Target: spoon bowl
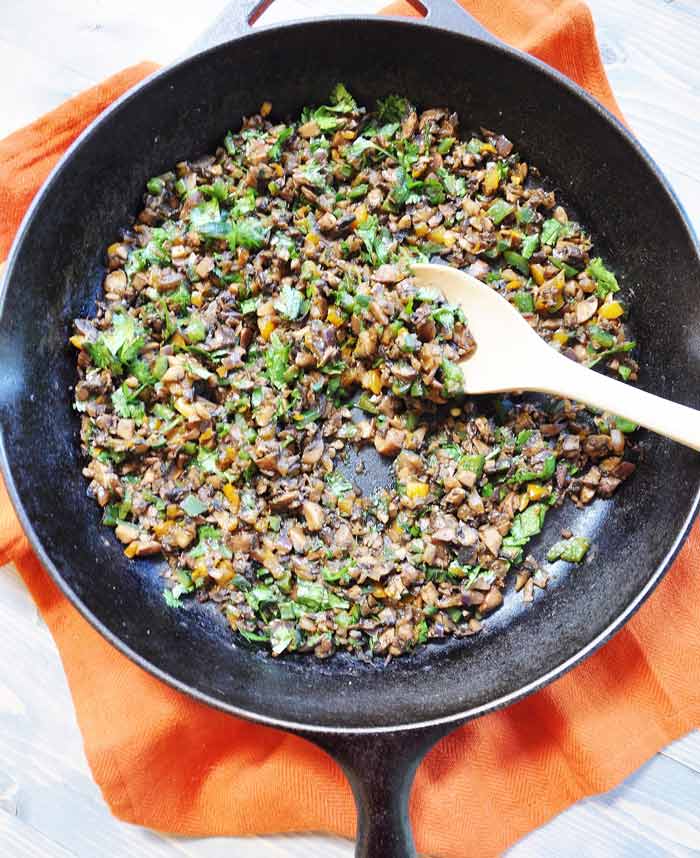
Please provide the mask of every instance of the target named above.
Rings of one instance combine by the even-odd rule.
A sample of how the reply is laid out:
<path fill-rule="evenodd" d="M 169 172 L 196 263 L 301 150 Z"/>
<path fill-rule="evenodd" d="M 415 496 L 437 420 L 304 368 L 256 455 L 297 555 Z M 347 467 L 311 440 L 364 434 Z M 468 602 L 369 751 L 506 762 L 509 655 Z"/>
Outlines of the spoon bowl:
<path fill-rule="evenodd" d="M 578 401 L 626 419 L 692 448 L 700 451 L 700 411 L 667 400 L 588 368 L 567 358 L 544 341 L 513 306 L 495 290 L 468 274 L 446 265 L 417 264 L 412 267 L 417 286 L 438 289 L 451 304 L 461 307 L 476 343 L 476 351 L 460 364 L 464 377 L 464 389 L 467 394 L 502 393 L 512 391 L 538 392 Z"/>

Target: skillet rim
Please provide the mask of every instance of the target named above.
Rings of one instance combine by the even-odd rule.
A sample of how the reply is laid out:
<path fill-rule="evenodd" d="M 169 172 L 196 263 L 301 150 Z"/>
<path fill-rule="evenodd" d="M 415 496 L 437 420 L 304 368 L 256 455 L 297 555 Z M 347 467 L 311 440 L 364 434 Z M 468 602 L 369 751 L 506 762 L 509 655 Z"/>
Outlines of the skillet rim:
<path fill-rule="evenodd" d="M 507 706 L 544 687 L 567 672 L 594 652 L 623 627 L 647 599 L 668 571 L 686 539 L 700 507 L 700 482 L 691 501 L 688 514 L 664 558 L 634 598 L 596 637 L 570 657 L 531 682 L 488 702 L 464 711 L 430 719 L 373 727 L 348 727 L 301 723 L 260 714 L 217 699 L 173 677 L 136 652 L 87 608 L 67 583 L 45 550 L 20 499 L 7 456 L 3 427 L 0 420 L 0 467 L 10 499 L 31 546 L 54 582 L 77 610 L 108 642 L 138 666 L 168 685 L 200 702 L 231 715 L 285 730 L 324 735 L 355 735 L 405 732 L 461 723 Z M 316 17 L 281 24 L 262 26 L 167 65 L 148 76 L 113 102 L 84 129 L 59 160 L 32 201 L 19 227 L 8 256 L 5 273 L 0 289 L 0 336 L 7 332 L 8 322 L 3 312 L 13 273 L 27 231 L 39 210 L 48 191 L 75 154 L 105 120 L 143 92 L 162 77 L 205 59 L 211 54 L 241 41 L 264 39 L 270 33 L 349 21 L 362 24 L 425 28 L 476 43 L 531 66 L 576 96 L 602 117 L 647 166 L 675 209 L 700 266 L 700 242 L 686 210 L 654 159 L 620 120 L 578 84 L 533 56 L 494 39 L 483 38 L 427 23 L 422 19 L 410 19 L 394 16 L 360 15 L 337 15 Z"/>

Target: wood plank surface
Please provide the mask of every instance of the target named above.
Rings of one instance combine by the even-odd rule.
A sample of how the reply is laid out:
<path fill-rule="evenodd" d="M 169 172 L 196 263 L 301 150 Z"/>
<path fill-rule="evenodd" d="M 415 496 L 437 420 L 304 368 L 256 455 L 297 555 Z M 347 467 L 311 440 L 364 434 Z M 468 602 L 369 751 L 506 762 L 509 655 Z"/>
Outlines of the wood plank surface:
<path fill-rule="evenodd" d="M 348 858 L 354 853 L 350 842 L 320 835 L 195 839 L 169 838 L 116 821 L 110 815 L 89 773 L 63 672 L 53 641 L 15 571 L 0 569 L 0 642 L 4 656 L 0 679 L 0 855 L 13 858 L 231 858 Z M 195 4 L 173 4 L 171 0 L 120 0 L 3 0 L 0 26 L 0 137 L 124 66 L 146 58 L 166 62 L 178 56 L 224 5 L 225 0 L 200 0 Z M 696 171 L 700 147 L 700 3 L 695 0 L 589 0 L 596 22 L 601 49 L 611 83 L 629 123 L 664 171 L 697 227 L 700 223 L 700 182 Z M 662 751 L 614 791 L 578 803 L 510 849 L 508 858 L 619 858 L 700 855 L 700 734 L 696 731 Z M 277 0 L 263 16 L 264 23 L 321 13 L 372 12 L 383 4 L 372 0 Z"/>

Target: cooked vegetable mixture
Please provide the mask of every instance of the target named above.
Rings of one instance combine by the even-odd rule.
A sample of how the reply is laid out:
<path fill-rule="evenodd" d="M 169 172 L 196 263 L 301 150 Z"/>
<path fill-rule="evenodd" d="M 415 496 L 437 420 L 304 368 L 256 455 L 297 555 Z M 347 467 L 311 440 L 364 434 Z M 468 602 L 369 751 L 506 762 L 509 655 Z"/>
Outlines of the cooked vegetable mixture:
<path fill-rule="evenodd" d="M 325 657 L 342 648 L 363 655 L 398 656 L 429 640 L 478 633 L 485 615 L 499 607 L 508 570 L 528 601 L 549 576 L 525 550 L 551 507 L 567 498 L 580 506 L 611 495 L 636 466 L 626 459 L 626 434 L 636 427 L 610 414 L 592 414 L 574 402 L 528 397 L 464 398 L 459 363 L 475 348 L 462 312 L 411 281 L 412 262 L 437 260 L 468 271 L 507 297 L 542 337 L 568 357 L 633 381 L 637 374 L 615 276 L 591 250 L 591 239 L 503 135 L 487 130 L 461 136 L 457 115 L 441 107 L 418 112 L 404 97 L 388 96 L 369 113 L 339 83 L 324 106 L 305 109 L 297 123 L 273 122 L 268 102 L 212 154 L 148 180 L 143 212 L 107 253 L 109 270 L 94 319 L 77 319 L 72 343 L 79 351 L 75 407 L 81 414 L 88 486 L 130 559 L 162 553 L 169 563 L 168 604 L 177 609 L 186 593 L 218 604 L 236 633 L 267 644 L 274 655 L 295 651 Z M 363 468 L 362 456 L 348 466 L 347 453 L 371 445 L 393 466 L 391 484 L 363 493 L 355 483 Z M 566 531 L 546 559 L 581 563 L 590 545 Z"/>

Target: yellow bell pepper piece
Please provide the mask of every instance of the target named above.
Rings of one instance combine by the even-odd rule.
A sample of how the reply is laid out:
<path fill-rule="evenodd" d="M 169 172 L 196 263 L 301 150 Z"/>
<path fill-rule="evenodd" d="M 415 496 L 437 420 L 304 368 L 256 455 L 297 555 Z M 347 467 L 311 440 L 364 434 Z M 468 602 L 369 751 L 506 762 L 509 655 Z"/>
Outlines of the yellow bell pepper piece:
<path fill-rule="evenodd" d="M 355 220 L 354 222 L 355 226 L 363 224 L 367 220 L 368 214 L 367 208 L 363 203 L 355 210 Z"/>
<path fill-rule="evenodd" d="M 362 385 L 365 389 L 369 389 L 375 394 L 379 394 L 382 389 L 382 380 L 380 372 L 374 369 L 364 373 L 362 380 Z"/>
<path fill-rule="evenodd" d="M 537 285 L 542 285 L 545 281 L 545 276 L 543 267 L 540 264 L 534 263 L 530 265 L 530 273 L 532 277 Z"/>
<path fill-rule="evenodd" d="M 439 226 L 428 233 L 428 239 L 436 243 L 449 247 L 453 246 L 456 240 L 456 235 L 443 227 Z"/>
<path fill-rule="evenodd" d="M 549 495 L 550 491 L 550 486 L 542 486 L 536 483 L 529 483 L 527 486 L 527 493 L 530 500 L 535 501 L 542 499 L 544 497 Z"/>
<path fill-rule="evenodd" d="M 217 564 L 216 569 L 218 574 L 216 579 L 219 584 L 224 584 L 229 582 L 234 577 L 234 570 L 231 562 L 227 559 L 223 559 Z"/>
<path fill-rule="evenodd" d="M 240 496 L 238 491 L 232 484 L 228 483 L 223 486 L 223 492 L 228 502 L 230 508 L 233 513 L 237 513 L 240 507 Z"/>
<path fill-rule="evenodd" d="M 327 319 L 330 323 L 336 327 L 339 327 L 343 325 L 345 320 L 342 314 L 335 306 L 331 306 L 328 310 L 327 315 Z"/>
<path fill-rule="evenodd" d="M 338 500 L 338 510 L 341 515 L 348 516 L 352 514 L 354 503 L 354 495 L 346 495 Z"/>
<path fill-rule="evenodd" d="M 497 190 L 500 180 L 500 174 L 497 168 L 494 166 L 487 171 L 482 182 L 483 189 L 486 194 L 491 195 Z"/>
<path fill-rule="evenodd" d="M 198 417 L 198 415 L 192 404 L 188 402 L 182 397 L 178 397 L 174 402 L 174 407 L 179 413 L 188 418 L 194 417 Z"/>
<path fill-rule="evenodd" d="M 617 301 L 613 301 L 603 305 L 599 311 L 599 316 L 606 319 L 616 319 L 623 315 L 624 309 L 621 303 Z"/>
<path fill-rule="evenodd" d="M 266 341 L 269 340 L 272 333 L 276 328 L 276 324 L 272 317 L 268 316 L 261 320 L 259 319 L 258 323 L 261 337 Z"/>
<path fill-rule="evenodd" d="M 171 520 L 167 520 L 162 522 L 158 522 L 153 529 L 155 534 L 159 539 L 166 535 L 173 526 L 174 522 Z"/>
<path fill-rule="evenodd" d="M 429 494 L 430 488 L 429 484 L 417 481 L 409 481 L 406 486 L 406 494 L 410 499 L 423 498 Z"/>

